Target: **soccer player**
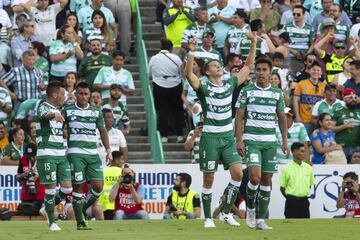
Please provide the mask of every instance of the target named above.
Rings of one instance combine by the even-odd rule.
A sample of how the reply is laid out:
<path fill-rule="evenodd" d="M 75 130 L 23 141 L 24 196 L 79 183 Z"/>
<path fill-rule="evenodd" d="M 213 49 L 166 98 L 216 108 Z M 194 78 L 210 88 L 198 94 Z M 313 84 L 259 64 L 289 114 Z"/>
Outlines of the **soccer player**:
<path fill-rule="evenodd" d="M 235 77 L 223 81 L 223 71 L 219 60 L 211 60 L 204 66 L 205 74 L 208 79 L 200 81 L 192 71 L 192 67 L 194 60 L 196 42 L 192 42 L 189 46 L 190 49 L 188 62 L 186 64 L 185 71 L 187 79 L 191 86 L 196 91 L 201 103 L 204 115 L 204 123 L 202 135 L 199 148 L 200 158 L 200 169 L 203 173 L 203 182 L 202 197 L 204 213 L 206 219 L 203 227 L 216 227 L 211 217 L 211 210 L 212 188 L 214 178 L 214 174 L 217 170 L 219 161 L 221 160 L 226 170 L 230 170 L 231 179 L 225 191 L 226 202 L 223 210 L 224 222 L 233 226 L 241 225 L 233 219 L 229 212 L 236 198 L 242 178 L 242 168 L 240 156 L 237 154 L 234 138 L 234 132 L 232 123 L 231 110 L 232 95 L 235 88 L 244 83 L 248 76 L 254 62 L 257 41 L 255 33 L 249 32 L 248 35 L 252 42 L 249 54 L 245 65 Z"/>
<path fill-rule="evenodd" d="M 97 201 L 102 192 L 104 183 L 102 162 L 99 157 L 96 144 L 97 140 L 96 135 L 96 129 L 99 130 L 103 146 L 105 147 L 107 155 L 107 161 L 112 159 L 108 136 L 104 124 L 104 120 L 102 112 L 99 108 L 89 104 L 90 94 L 89 84 L 80 81 L 76 88 L 76 103 L 65 107 L 63 113 L 68 131 L 68 158 L 71 166 L 72 174 L 72 181 L 74 190 L 72 193 L 72 202 L 76 218 L 78 230 L 91 230 L 92 228 L 88 226 L 85 220 L 84 213 L 88 207 Z M 82 199 L 83 185 L 86 181 L 90 181 L 91 188 L 89 189 L 84 205 Z"/>
<path fill-rule="evenodd" d="M 64 144 L 63 133 L 63 127 L 64 119 L 58 108 L 64 104 L 64 95 L 65 91 L 63 87 L 62 83 L 55 81 L 48 84 L 46 92 L 47 98 L 40 103 L 35 116 L 36 124 L 36 136 L 38 149 L 37 152 L 37 167 L 39 174 L 41 184 L 45 184 L 45 209 L 51 231 L 57 231 L 61 230 L 55 222 L 54 217 L 54 207 L 63 200 L 65 200 L 67 194 L 68 194 L 72 191 L 70 165 L 66 156 L 66 148 Z M 56 197 L 56 183 L 60 181 L 60 189 Z"/>
<path fill-rule="evenodd" d="M 243 88 L 241 92 L 237 104 L 236 123 L 236 134 L 237 148 L 240 155 L 245 158 L 249 174 L 249 182 L 247 186 L 247 216 L 246 220 L 248 227 L 266 230 L 273 229 L 267 225 L 264 220 L 267 213 L 270 200 L 270 196 L 272 176 L 277 170 L 276 147 L 276 115 L 278 122 L 282 137 L 282 150 L 287 158 L 289 155 L 289 150 L 287 144 L 287 134 L 286 119 L 284 111 L 285 106 L 284 97 L 280 88 L 273 87 L 270 83 L 272 64 L 271 60 L 263 57 L 258 59 L 255 64 L 256 82 Z M 259 200 L 259 208 L 258 221 L 256 225 L 255 201 L 259 185 L 260 183 Z M 244 132 L 242 125 L 244 119 Z"/>

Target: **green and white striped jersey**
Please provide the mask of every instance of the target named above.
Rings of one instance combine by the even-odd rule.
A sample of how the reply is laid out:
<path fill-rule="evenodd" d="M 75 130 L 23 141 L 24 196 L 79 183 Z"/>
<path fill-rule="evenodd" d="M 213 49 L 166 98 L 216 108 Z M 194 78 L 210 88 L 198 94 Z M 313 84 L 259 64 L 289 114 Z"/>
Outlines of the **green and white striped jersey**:
<path fill-rule="evenodd" d="M 244 87 L 241 91 L 237 102 L 236 107 L 241 109 L 245 109 L 245 113 L 244 117 L 245 123 L 243 139 L 245 141 L 257 142 L 255 144 L 275 144 L 276 138 L 276 113 L 284 111 L 285 106 L 284 99 L 281 89 L 271 86 L 264 88 L 258 87 L 256 83 Z"/>
<path fill-rule="evenodd" d="M 316 103 L 314 106 L 312 111 L 312 115 L 317 117 L 321 114 L 324 113 L 328 113 L 332 116 L 333 116 L 335 112 L 341 109 L 345 106 L 345 102 L 341 100 L 337 99 L 335 101 L 332 105 L 330 105 L 326 102 L 326 98 L 322 100 L 317 102 Z"/>
<path fill-rule="evenodd" d="M 103 109 L 107 109 L 111 110 L 113 114 L 113 118 L 115 119 L 113 126 L 115 126 L 115 127 L 119 125 L 125 124 L 125 125 L 130 124 L 130 121 L 128 111 L 126 107 L 119 101 L 117 106 L 116 107 L 112 107 L 110 104 L 110 103 L 103 105 Z M 120 122 L 123 123 L 121 124 L 120 123 Z"/>
<path fill-rule="evenodd" d="M 290 47 L 291 48 L 298 51 L 305 53 L 307 52 L 310 46 L 310 42 L 313 37 L 314 37 L 314 33 L 311 25 L 304 23 L 303 27 L 299 27 L 294 24 L 294 22 L 290 22 L 290 23 L 285 24 L 283 28 L 287 33 L 288 31 L 291 40 Z"/>
<path fill-rule="evenodd" d="M 12 103 L 10 95 L 8 90 L 4 88 L 0 87 L 0 102 L 3 102 L 5 106 L 7 106 L 12 108 Z M 4 122 L 5 126 L 8 126 L 9 117 L 10 117 L 3 109 L 2 107 L 0 110 L 0 120 Z"/>
<path fill-rule="evenodd" d="M 100 109 L 94 106 L 89 104 L 86 108 L 79 108 L 76 103 L 74 104 L 68 105 L 64 108 L 63 113 L 66 123 L 68 127 L 68 154 L 80 154 L 91 155 L 98 154 L 97 145 L 96 129 L 100 128 L 104 128 L 104 122 L 103 115 Z"/>
<path fill-rule="evenodd" d="M 235 54 L 241 55 L 242 60 L 245 61 L 246 61 L 247 57 L 248 56 L 250 52 L 251 40 L 247 37 L 246 36 L 240 40 L 237 45 L 235 49 Z M 259 54 L 264 54 L 269 52 L 269 49 L 267 44 L 266 41 L 257 41 L 256 48 L 256 56 L 261 55 Z"/>
<path fill-rule="evenodd" d="M 246 24 L 241 28 L 236 28 L 235 26 L 231 27 L 227 33 L 225 40 L 225 43 L 228 44 L 230 53 L 235 53 L 236 48 L 238 44 L 243 38 L 247 38 L 246 33 L 251 30 L 248 24 Z"/>
<path fill-rule="evenodd" d="M 350 29 L 347 25 L 347 24 L 341 21 L 340 21 L 335 25 L 336 29 L 335 32 L 335 36 L 338 41 L 347 41 L 348 38 L 350 34 Z M 320 23 L 319 28 L 318 26 L 317 34 L 321 34 L 322 29 L 323 27 L 323 23 Z"/>
<path fill-rule="evenodd" d="M 204 49 L 203 47 L 200 47 L 195 50 L 195 58 L 200 58 L 204 60 L 206 64 L 209 61 L 214 59 L 219 61 L 223 67 L 223 64 L 224 66 L 221 55 L 217 50 L 213 49 L 212 48 L 209 52 Z"/>
<path fill-rule="evenodd" d="M 191 24 L 184 30 L 182 37 L 181 43 L 188 43 L 191 38 L 195 38 L 198 46 L 201 47 L 202 45 L 203 33 L 206 32 L 211 32 L 215 33 L 215 31 L 213 27 L 209 24 L 206 24 L 206 23 L 202 26 L 200 25 L 196 22 L 195 22 Z"/>
<path fill-rule="evenodd" d="M 197 89 L 197 95 L 201 103 L 201 106 L 203 110 L 204 119 L 205 119 L 203 128 L 202 137 L 230 137 L 234 136 L 232 121 L 232 108 L 231 110 L 232 95 L 234 90 L 237 86 L 237 77 L 233 77 L 222 81 L 221 85 L 216 85 L 208 80 L 201 80 L 200 83 L 199 89 Z"/>
<path fill-rule="evenodd" d="M 47 120 L 42 119 L 42 116 L 49 112 L 56 113 L 60 113 L 60 111 L 54 106 L 50 104 L 46 101 L 42 101 L 39 105 L 37 109 L 35 117 L 36 125 L 36 140 L 38 149 L 37 152 L 37 156 L 66 156 L 66 148 L 65 141 L 63 137 L 63 123 L 57 122 L 55 119 Z"/>
<path fill-rule="evenodd" d="M 296 142 L 298 142 L 305 143 L 310 141 L 310 140 L 305 127 L 302 123 L 296 123 L 294 122 L 292 126 L 288 129 L 288 146 L 290 150 L 292 144 Z M 289 158 L 286 158 L 285 154 L 283 153 L 281 148 L 282 144 L 282 138 L 281 133 L 279 128 L 277 126 L 276 130 L 277 146 L 277 158 L 280 164 L 286 164 L 293 160 L 293 156 L 290 152 L 290 154 Z"/>

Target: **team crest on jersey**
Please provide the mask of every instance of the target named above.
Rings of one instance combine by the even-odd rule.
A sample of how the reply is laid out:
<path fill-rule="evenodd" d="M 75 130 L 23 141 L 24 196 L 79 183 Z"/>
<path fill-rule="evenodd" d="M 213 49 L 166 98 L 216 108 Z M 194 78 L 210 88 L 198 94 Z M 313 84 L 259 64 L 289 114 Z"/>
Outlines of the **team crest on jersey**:
<path fill-rule="evenodd" d="M 94 108 L 91 113 L 91 116 L 94 117 L 96 116 L 96 113 Z"/>
<path fill-rule="evenodd" d="M 246 96 L 242 96 L 240 99 L 240 103 L 245 104 L 246 102 Z"/>
<path fill-rule="evenodd" d="M 307 91 L 307 87 L 303 87 L 303 92 L 306 93 Z"/>
<path fill-rule="evenodd" d="M 73 122 L 76 118 L 75 113 L 75 111 L 71 111 L 71 119 Z"/>

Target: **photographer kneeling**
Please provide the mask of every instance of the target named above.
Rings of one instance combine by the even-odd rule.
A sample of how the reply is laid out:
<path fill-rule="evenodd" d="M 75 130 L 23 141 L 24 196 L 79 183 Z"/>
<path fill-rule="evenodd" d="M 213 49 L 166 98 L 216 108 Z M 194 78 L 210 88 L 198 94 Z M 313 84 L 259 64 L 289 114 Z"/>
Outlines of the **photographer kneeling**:
<path fill-rule="evenodd" d="M 166 219 L 191 219 L 200 218 L 201 214 L 201 206 L 199 194 L 189 188 L 191 184 L 192 180 L 191 176 L 186 173 L 179 173 L 174 181 L 174 185 L 173 190 L 170 194 L 167 200 L 166 206 L 163 218 Z"/>
<path fill-rule="evenodd" d="M 119 177 L 118 181 L 111 190 L 109 198 L 110 202 L 115 201 L 115 211 L 114 220 L 139 219 L 149 219 L 148 215 L 142 207 L 142 202 L 144 195 L 144 187 L 140 183 L 136 182 L 135 178 L 135 174 L 128 164 L 125 164 L 122 171 L 122 175 Z"/>
<path fill-rule="evenodd" d="M 347 218 L 356 217 L 360 217 L 360 197 L 359 188 L 358 175 L 354 172 L 348 172 L 343 176 L 342 189 L 339 196 L 337 200 L 337 205 L 336 203 L 337 208 L 345 208 L 345 212 L 344 217 Z"/>
<path fill-rule="evenodd" d="M 17 179 L 21 184 L 22 187 L 20 196 L 21 202 L 19 209 L 22 215 L 32 216 L 39 215 L 39 210 L 41 209 L 45 195 L 45 186 L 40 184 L 40 180 L 38 178 L 38 173 L 36 167 L 36 155 L 37 149 L 35 144 L 30 143 L 26 145 L 24 150 L 23 157 L 21 157 L 19 162 L 17 174 Z"/>

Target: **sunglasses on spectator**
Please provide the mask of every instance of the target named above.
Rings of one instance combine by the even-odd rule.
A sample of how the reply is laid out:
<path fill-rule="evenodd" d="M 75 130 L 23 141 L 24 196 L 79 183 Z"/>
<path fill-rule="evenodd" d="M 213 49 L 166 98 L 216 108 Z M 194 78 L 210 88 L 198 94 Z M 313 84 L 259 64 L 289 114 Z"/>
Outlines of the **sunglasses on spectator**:
<path fill-rule="evenodd" d="M 34 25 L 28 25 L 25 27 L 30 27 L 34 28 Z"/>
<path fill-rule="evenodd" d="M 335 49 L 345 49 L 345 46 L 336 46 Z"/>
<path fill-rule="evenodd" d="M 294 16 L 300 17 L 302 15 L 299 13 L 293 13 L 293 17 Z"/>

